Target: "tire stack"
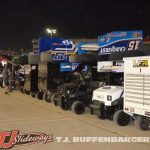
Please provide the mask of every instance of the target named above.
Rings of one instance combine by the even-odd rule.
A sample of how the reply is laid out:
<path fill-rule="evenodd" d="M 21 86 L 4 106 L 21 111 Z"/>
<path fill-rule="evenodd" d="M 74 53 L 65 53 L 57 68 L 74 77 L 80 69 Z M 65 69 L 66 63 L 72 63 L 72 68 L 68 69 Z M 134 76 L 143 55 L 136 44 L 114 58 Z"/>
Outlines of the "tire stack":
<path fill-rule="evenodd" d="M 39 54 L 35 54 L 32 52 L 31 51 L 28 55 L 28 63 L 31 65 L 38 64 L 40 61 L 40 55 Z"/>
<path fill-rule="evenodd" d="M 22 65 L 28 64 L 28 56 L 26 55 L 22 55 L 18 56 L 14 56 L 12 59 L 12 63 Z"/>
<path fill-rule="evenodd" d="M 29 52 L 31 53 L 28 53 L 28 63 L 31 69 L 32 69 L 32 65 L 38 65 L 38 64 L 40 61 L 40 55 L 38 54 L 34 54 L 33 52 Z M 26 76 L 25 79 L 24 90 L 27 95 L 32 94 L 33 96 L 33 93 L 31 93 L 31 76 L 29 73 L 28 75 L 24 75 Z M 27 60 L 24 59 L 26 58 L 22 59 L 22 62 Z"/>
<path fill-rule="evenodd" d="M 48 63 L 46 62 L 52 62 L 53 61 L 51 52 L 42 52 L 40 56 L 40 59 L 41 63 L 46 64 Z"/>
<path fill-rule="evenodd" d="M 49 100 L 47 99 L 49 96 L 48 92 L 47 91 L 47 64 L 48 62 L 52 62 L 53 61 L 52 57 L 51 52 L 45 51 L 47 52 L 43 52 L 40 54 L 40 58 L 38 72 L 38 87 L 40 91 L 36 93 L 36 98 L 41 100 L 43 99 L 47 101 Z"/>
<path fill-rule="evenodd" d="M 24 55 L 22 55 L 18 57 L 17 62 L 18 64 L 23 65 L 28 64 L 28 56 Z"/>

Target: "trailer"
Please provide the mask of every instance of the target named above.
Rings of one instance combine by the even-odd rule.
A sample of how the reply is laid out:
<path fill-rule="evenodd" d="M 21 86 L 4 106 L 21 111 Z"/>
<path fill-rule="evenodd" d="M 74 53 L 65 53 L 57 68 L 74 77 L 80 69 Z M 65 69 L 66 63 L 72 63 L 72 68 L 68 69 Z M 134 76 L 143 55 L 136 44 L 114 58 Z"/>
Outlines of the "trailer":
<path fill-rule="evenodd" d="M 123 110 L 126 115 L 131 116 L 135 121 L 135 125 L 139 128 L 143 130 L 149 130 L 150 128 L 150 92 L 149 94 L 150 88 L 150 56 L 139 56 L 141 57 L 136 57 L 126 58 L 122 59 L 124 60 L 124 105 Z M 115 112 L 117 113 L 116 118 L 117 125 L 120 120 L 120 117 L 118 116 L 121 116 L 120 112 Z M 123 115 L 122 118 L 124 119 Z"/>

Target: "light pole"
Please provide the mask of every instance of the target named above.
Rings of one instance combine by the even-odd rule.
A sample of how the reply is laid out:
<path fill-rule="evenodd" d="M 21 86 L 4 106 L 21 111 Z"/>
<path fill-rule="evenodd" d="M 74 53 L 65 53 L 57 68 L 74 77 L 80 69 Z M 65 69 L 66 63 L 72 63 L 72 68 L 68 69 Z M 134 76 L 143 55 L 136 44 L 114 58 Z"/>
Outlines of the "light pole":
<path fill-rule="evenodd" d="M 46 30 L 50 35 L 51 33 L 51 37 L 52 39 L 52 34 L 56 34 L 56 29 L 51 29 L 47 28 Z"/>

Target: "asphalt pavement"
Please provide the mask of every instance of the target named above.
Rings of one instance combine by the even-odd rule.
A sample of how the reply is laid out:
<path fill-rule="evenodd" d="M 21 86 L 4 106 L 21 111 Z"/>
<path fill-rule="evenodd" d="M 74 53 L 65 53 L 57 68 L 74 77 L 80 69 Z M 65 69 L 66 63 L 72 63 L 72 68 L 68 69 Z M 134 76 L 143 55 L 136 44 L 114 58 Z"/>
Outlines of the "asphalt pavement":
<path fill-rule="evenodd" d="M 43 100 L 38 100 L 28 95 L 23 94 L 18 91 L 14 91 L 8 95 L 4 93 L 3 89 L 0 89 L 0 137 L 0 146 L 2 149 L 2 135 L 8 131 L 17 131 L 19 135 L 15 139 L 15 143 L 24 142 L 23 137 L 25 141 L 25 135 L 31 136 L 31 132 L 40 135 L 42 134 L 49 137 L 49 141 L 45 141 L 43 140 L 29 144 L 29 136 L 28 141 L 25 145 L 13 145 L 11 149 L 18 150 L 75 150 L 79 149 L 86 150 L 98 150 L 102 149 L 109 150 L 128 150 L 132 149 L 141 150 L 150 150 L 150 142 L 134 142 L 136 141 L 124 142 L 123 141 L 117 142 L 109 141 L 109 139 L 113 137 L 119 138 L 124 137 L 133 138 L 145 137 L 150 138 L 150 131 L 142 131 L 136 128 L 132 122 L 129 126 L 122 127 L 115 125 L 112 121 L 108 120 L 99 120 L 96 116 L 90 115 L 89 109 L 87 107 L 85 114 L 79 115 L 74 114 L 70 111 L 62 111 L 59 107 L 55 107 L 52 103 L 48 103 Z M 108 141 L 101 140 L 107 138 Z M 22 141 L 20 140 L 22 135 Z M 20 139 L 18 138 L 21 134 Z M 7 143 L 5 140 L 5 144 Z"/>

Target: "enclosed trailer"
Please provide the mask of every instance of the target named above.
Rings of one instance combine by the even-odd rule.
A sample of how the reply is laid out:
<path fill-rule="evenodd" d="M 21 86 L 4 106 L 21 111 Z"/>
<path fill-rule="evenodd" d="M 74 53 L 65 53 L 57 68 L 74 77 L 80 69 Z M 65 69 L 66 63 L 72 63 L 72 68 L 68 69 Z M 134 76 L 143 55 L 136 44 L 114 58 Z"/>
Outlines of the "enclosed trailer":
<path fill-rule="evenodd" d="M 134 118 L 135 120 L 135 125 L 143 130 L 145 130 L 149 129 L 150 125 L 150 56 L 144 56 L 142 57 L 138 57 L 124 58 L 124 112 L 128 114 Z"/>

